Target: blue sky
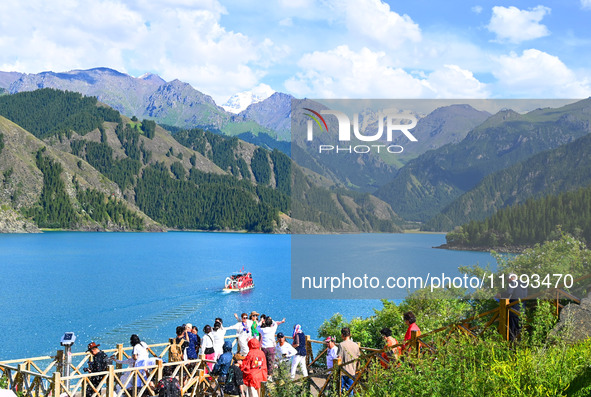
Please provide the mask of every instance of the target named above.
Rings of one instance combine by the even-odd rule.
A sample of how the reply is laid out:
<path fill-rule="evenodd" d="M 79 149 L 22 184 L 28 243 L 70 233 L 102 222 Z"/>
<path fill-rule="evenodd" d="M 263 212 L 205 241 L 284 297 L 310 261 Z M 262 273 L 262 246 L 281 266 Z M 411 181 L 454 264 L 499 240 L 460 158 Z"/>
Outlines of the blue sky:
<path fill-rule="evenodd" d="M 581 98 L 591 95 L 591 30 L 587 26 L 591 16 L 591 0 L 549 1 L 440 1 L 322 0 L 280 0 L 269 2 L 245 0 L 140 0 L 128 1 L 106 0 L 56 0 L 51 2 L 31 0 L 24 2 L 1 2 L 0 7 L 0 70 L 33 73 L 49 70 L 60 71 L 106 66 L 137 76 L 149 71 L 169 80 L 177 78 L 212 96 L 219 104 L 234 93 L 264 86 L 300 97 L 325 98 Z"/>

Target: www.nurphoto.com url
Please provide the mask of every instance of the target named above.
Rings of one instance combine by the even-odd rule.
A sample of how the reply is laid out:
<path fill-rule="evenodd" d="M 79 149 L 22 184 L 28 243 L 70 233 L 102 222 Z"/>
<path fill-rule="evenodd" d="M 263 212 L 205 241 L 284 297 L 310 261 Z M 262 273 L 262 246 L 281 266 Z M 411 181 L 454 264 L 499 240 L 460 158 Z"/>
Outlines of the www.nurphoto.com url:
<path fill-rule="evenodd" d="M 426 277 L 420 276 L 402 276 L 378 277 L 365 274 L 361 276 L 347 276 L 344 272 L 339 276 L 301 276 L 301 289 L 329 289 L 332 293 L 336 290 L 351 289 L 420 289 L 427 288 L 433 291 L 444 288 L 463 288 L 467 289 L 498 288 L 515 288 L 519 286 L 536 289 L 541 288 L 555 288 L 562 287 L 571 288 L 573 284 L 573 276 L 569 274 L 524 274 L 516 275 L 485 273 L 480 277 L 464 275 L 460 276 L 448 276 L 444 273 L 433 275 L 429 273 Z"/>

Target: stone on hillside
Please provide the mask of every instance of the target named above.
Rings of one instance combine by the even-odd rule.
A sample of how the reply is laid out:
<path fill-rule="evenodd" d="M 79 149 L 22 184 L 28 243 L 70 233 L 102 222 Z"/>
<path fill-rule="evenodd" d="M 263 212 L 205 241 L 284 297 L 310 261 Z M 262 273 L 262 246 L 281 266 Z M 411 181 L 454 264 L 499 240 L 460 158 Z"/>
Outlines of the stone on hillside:
<path fill-rule="evenodd" d="M 569 304 L 563 308 L 560 314 L 560 319 L 558 323 L 551 332 L 550 336 L 555 338 L 558 337 L 568 342 L 574 343 L 583 341 L 591 337 L 591 292 L 587 297 L 582 299 L 580 304 L 572 303 Z"/>

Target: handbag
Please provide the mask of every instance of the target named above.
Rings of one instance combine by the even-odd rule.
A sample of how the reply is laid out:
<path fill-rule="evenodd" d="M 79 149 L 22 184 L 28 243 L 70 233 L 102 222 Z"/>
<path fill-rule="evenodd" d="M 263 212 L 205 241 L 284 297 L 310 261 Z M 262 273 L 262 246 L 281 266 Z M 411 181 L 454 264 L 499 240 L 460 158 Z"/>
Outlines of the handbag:
<path fill-rule="evenodd" d="M 204 354 L 213 354 L 214 352 L 214 348 L 212 347 L 207 347 L 204 352 Z M 210 335 L 205 335 L 208 336 L 212 343 L 213 345 L 213 340 Z"/>

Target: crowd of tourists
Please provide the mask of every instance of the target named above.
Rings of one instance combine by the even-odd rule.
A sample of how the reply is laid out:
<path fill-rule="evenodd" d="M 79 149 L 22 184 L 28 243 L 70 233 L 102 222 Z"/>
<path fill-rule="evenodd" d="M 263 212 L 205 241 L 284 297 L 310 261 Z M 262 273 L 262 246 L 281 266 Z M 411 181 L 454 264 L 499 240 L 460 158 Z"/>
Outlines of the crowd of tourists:
<path fill-rule="evenodd" d="M 258 397 L 262 382 L 272 382 L 274 371 L 280 363 L 288 363 L 291 378 L 295 379 L 298 369 L 304 377 L 308 376 L 306 364 L 307 350 L 305 333 L 300 324 L 294 325 L 292 333 L 292 343 L 287 342 L 284 332 L 277 332 L 278 328 L 285 320 L 275 321 L 269 316 L 252 311 L 251 313 L 233 314 L 237 321 L 232 325 L 225 327 L 221 318 L 216 318 L 212 326 L 208 324 L 203 327 L 201 336 L 197 326 L 186 324 L 177 327 L 175 337 L 171 341 L 169 356 L 170 362 L 179 362 L 196 359 L 203 355 L 207 361 L 206 373 L 217 377 L 218 383 L 224 388 L 224 395 Z M 344 391 L 350 391 L 356 377 L 357 361 L 360 355 L 360 346 L 353 341 L 350 329 L 346 327 L 341 329 L 341 340 L 339 344 L 334 336 L 330 336 L 325 339 L 327 350 L 326 357 L 327 369 L 331 370 L 340 358 L 342 365 L 342 377 L 341 381 Z M 110 361 L 136 367 L 154 365 L 154 359 L 150 358 L 148 345 L 135 334 L 129 339 L 133 349 L 131 357 L 126 360 L 116 360 L 114 356 L 108 357 L 94 341 L 87 347 L 93 358 L 89 364 L 89 372 L 98 372 L 105 371 Z M 385 328 L 380 331 L 387 349 L 382 353 L 380 362 L 385 368 L 397 361 L 404 352 L 412 349 L 409 343 L 413 331 L 420 333 L 414 314 L 409 311 L 402 316 L 408 328 L 401 345 L 393 336 L 390 328 Z M 173 367 L 167 365 L 165 375 L 156 387 L 161 396 L 180 396 L 180 383 L 172 374 Z M 233 343 L 225 338 L 227 331 L 234 331 L 237 342 L 237 352 L 233 354 Z M 96 387 L 100 382 L 100 377 L 91 377 L 90 381 Z M 122 378 L 121 384 L 136 387 Z M 92 394 L 92 389 L 89 385 L 87 396 Z"/>

